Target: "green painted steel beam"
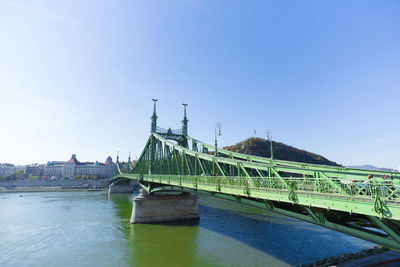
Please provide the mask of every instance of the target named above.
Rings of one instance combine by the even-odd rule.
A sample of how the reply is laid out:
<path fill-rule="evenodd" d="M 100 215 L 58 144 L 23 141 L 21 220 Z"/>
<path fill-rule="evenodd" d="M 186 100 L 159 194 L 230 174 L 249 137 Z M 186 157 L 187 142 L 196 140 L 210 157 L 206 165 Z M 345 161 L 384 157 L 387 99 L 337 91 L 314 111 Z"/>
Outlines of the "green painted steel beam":
<path fill-rule="evenodd" d="M 150 182 L 156 182 L 161 184 L 186 187 L 184 188 L 197 189 L 212 192 L 221 192 L 225 194 L 233 195 L 241 197 L 246 197 L 250 196 L 262 200 L 268 200 L 289 203 L 304 206 L 320 208 L 327 210 L 333 210 L 347 212 L 350 214 L 359 214 L 380 217 L 397 220 L 400 220 L 400 203 L 388 204 L 386 206 L 389 212 L 385 214 L 381 214 L 374 209 L 374 201 L 372 197 L 368 196 L 361 198 L 361 196 L 357 198 L 335 194 L 301 191 L 296 191 L 297 199 L 294 203 L 289 197 L 290 190 L 258 187 L 254 187 L 242 181 L 231 184 L 226 184 L 233 181 L 222 177 L 185 176 L 155 175 L 143 175 L 143 181 Z M 139 174 L 120 174 L 114 178 L 124 178 L 138 180 Z M 220 187 L 220 190 L 215 190 L 217 183 Z M 196 180 L 197 187 L 194 186 Z M 235 180 L 235 177 L 230 178 Z"/>
<path fill-rule="evenodd" d="M 152 133 L 153 136 L 159 140 L 173 147 L 180 152 L 186 151 L 185 153 L 192 156 L 199 155 L 199 158 L 212 162 L 214 157 L 220 163 L 234 165 L 236 166 L 239 161 L 242 165 L 242 166 L 246 168 L 250 168 L 267 171 L 271 168 L 278 172 L 282 171 L 282 172 L 302 174 L 310 175 L 314 175 L 316 171 L 320 172 L 325 170 L 326 166 L 320 165 L 325 167 L 321 169 L 301 168 L 297 168 L 293 166 L 289 166 L 272 164 L 266 164 L 258 162 L 250 162 L 246 160 L 231 159 L 232 158 L 217 157 L 209 154 L 193 151 L 189 149 L 176 145 L 162 137 L 156 133 Z M 368 180 L 365 174 L 355 173 L 351 172 L 349 173 L 345 172 L 341 172 L 325 171 L 324 174 L 329 177 L 334 178 L 365 180 Z M 311 164 L 300 163 L 303 167 Z M 247 160 L 248 155 L 244 155 Z M 311 165 L 314 166 L 321 166 L 319 165 Z"/>
<path fill-rule="evenodd" d="M 176 150 L 180 152 L 184 152 L 188 155 L 193 156 L 198 155 L 199 158 L 205 160 L 212 162 L 215 160 L 220 163 L 237 166 L 239 162 L 244 168 L 248 168 L 262 170 L 267 171 L 271 168 L 278 172 L 281 171 L 291 173 L 305 174 L 312 175 L 315 173 L 313 170 L 301 169 L 291 167 L 281 166 L 269 166 L 265 164 L 256 162 L 251 162 L 243 160 L 234 159 L 221 157 L 217 157 L 213 155 L 208 154 L 194 151 L 177 145 L 165 139 L 156 133 L 151 133 L 154 137 L 166 144 L 173 147 Z"/>
<path fill-rule="evenodd" d="M 369 175 L 374 175 L 380 177 L 384 175 L 388 176 L 392 176 L 396 178 L 400 178 L 400 174 L 397 172 L 382 171 L 366 170 L 350 168 L 335 166 L 306 163 L 288 161 L 272 159 L 256 156 L 251 155 L 251 156 L 227 150 L 222 149 L 218 149 L 218 152 L 227 156 L 235 157 L 244 160 L 249 160 L 257 162 L 264 163 L 272 165 L 281 165 L 290 166 L 296 168 L 317 170 L 321 171 L 325 171 L 329 173 L 331 177 L 338 177 L 340 174 L 342 179 L 347 177 L 343 174 L 354 176 L 360 176 L 365 177 Z M 191 137 L 187 136 L 188 139 L 211 150 L 214 149 L 214 146 L 205 143 Z"/>

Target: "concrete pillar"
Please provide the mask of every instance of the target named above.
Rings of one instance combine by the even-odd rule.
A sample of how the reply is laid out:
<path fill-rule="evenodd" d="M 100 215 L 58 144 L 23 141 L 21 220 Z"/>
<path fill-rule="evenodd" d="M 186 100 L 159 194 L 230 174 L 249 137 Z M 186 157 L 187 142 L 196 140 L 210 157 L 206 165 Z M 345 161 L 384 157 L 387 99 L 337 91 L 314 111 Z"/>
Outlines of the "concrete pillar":
<path fill-rule="evenodd" d="M 125 193 L 132 194 L 135 189 L 136 185 L 137 186 L 136 182 L 131 182 L 128 184 L 115 184 L 113 183 L 109 185 L 109 189 L 108 192 L 109 194 L 114 193 Z"/>
<path fill-rule="evenodd" d="M 166 222 L 188 220 L 194 220 L 199 219 L 198 196 L 192 193 L 161 192 L 148 195 L 145 190 L 141 189 L 140 194 L 133 199 L 133 205 L 130 223 L 149 223 Z"/>

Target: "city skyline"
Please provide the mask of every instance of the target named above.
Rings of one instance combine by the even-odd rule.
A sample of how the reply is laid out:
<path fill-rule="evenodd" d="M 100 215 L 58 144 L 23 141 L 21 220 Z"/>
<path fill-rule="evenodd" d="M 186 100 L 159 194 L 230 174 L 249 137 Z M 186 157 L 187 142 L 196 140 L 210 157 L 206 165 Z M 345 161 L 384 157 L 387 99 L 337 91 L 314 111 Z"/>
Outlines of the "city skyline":
<path fill-rule="evenodd" d="M 372 1 L 338 1 L 327 3 L 312 1 L 297 3 L 255 1 L 250 4 L 245 2 L 180 0 L 135 2 L 127 1 L 74 1 L 62 2 L 44 1 L 36 2 L 0 0 L 0 30 L 5 38 L 0 47 L 0 113 L 3 126 L 0 135 L 0 161 L 16 164 L 44 163 L 50 160 L 62 160 L 74 153 L 90 161 L 112 157 L 114 161 L 118 150 L 121 160 L 127 160 L 130 150 L 134 159 L 139 156 L 149 135 L 152 98 L 158 98 L 158 124 L 162 127 L 180 128 L 183 112 L 182 103 L 188 103 L 189 135 L 211 144 L 214 142 L 214 126 L 219 121 L 222 125 L 222 136 L 218 138 L 220 147 L 235 144 L 253 135 L 253 129 L 257 129 L 258 137 L 265 138 L 267 129 L 271 129 L 274 140 L 318 154 L 344 165 L 360 165 L 367 164 L 396 169 L 400 167 L 398 156 L 400 129 L 398 123 L 400 91 L 400 38 L 398 34 L 400 5 L 395 1 L 387 1 L 383 4 Z"/>

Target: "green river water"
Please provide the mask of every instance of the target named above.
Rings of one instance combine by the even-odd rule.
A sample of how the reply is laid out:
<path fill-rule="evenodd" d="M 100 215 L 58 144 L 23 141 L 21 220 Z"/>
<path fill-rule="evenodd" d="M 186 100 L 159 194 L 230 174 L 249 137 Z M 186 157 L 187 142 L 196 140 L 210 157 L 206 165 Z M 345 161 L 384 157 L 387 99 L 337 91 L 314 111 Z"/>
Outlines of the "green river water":
<path fill-rule="evenodd" d="M 357 251 L 375 245 L 368 242 L 310 224 L 237 203 L 201 195 L 199 199 L 201 220 L 196 224 L 176 224 L 170 225 L 150 224 L 129 225 L 132 195 L 116 195 L 108 196 L 107 192 L 44 192 L 42 193 L 8 193 L 0 194 L 0 266 L 180 266 L 297 266 L 303 263 L 309 263 L 319 258 Z"/>

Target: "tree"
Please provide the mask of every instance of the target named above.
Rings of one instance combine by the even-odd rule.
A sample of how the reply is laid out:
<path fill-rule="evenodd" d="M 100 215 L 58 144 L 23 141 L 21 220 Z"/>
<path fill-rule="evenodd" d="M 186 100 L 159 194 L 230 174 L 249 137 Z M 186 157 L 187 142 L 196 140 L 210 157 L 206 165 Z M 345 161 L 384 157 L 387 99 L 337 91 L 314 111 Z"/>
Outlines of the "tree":
<path fill-rule="evenodd" d="M 25 178 L 25 175 L 23 170 L 19 170 L 15 173 L 16 179 L 20 180 Z"/>

